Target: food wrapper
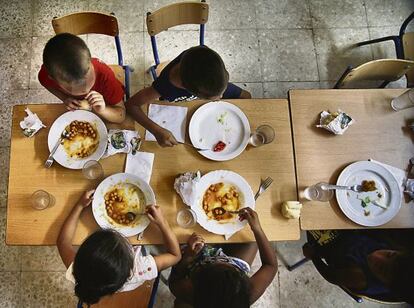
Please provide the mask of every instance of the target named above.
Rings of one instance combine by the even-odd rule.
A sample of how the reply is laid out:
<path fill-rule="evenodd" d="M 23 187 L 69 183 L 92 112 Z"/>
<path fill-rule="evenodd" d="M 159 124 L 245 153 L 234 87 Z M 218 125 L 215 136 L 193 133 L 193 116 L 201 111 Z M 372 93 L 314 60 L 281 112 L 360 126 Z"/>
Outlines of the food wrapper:
<path fill-rule="evenodd" d="M 190 206 L 194 203 L 196 196 L 196 186 L 199 181 L 201 177 L 201 175 L 200 171 L 196 171 L 198 172 L 187 172 L 183 174 L 176 178 L 174 184 L 174 188 L 176 191 L 180 196 L 182 200 L 186 205 Z"/>
<path fill-rule="evenodd" d="M 130 153 L 135 154 L 140 148 L 142 141 L 137 131 L 127 130 L 111 129 L 108 133 L 108 143 L 106 151 L 102 158 L 108 157 L 118 153 Z"/>
<path fill-rule="evenodd" d="M 414 179 L 407 179 L 405 186 L 404 194 L 405 192 L 410 198 L 410 200 L 414 199 Z"/>
<path fill-rule="evenodd" d="M 322 111 L 320 117 L 320 124 L 315 127 L 322 128 L 323 128 L 337 135 L 342 135 L 354 121 L 349 115 L 345 113 L 340 110 L 336 112 Z"/>
<path fill-rule="evenodd" d="M 24 120 L 20 122 L 20 126 L 23 130 L 23 134 L 27 137 L 31 137 L 35 134 L 42 128 L 46 127 L 42 122 L 37 115 L 32 112 L 27 108 L 26 107 L 25 111 L 27 115 L 28 116 L 24 118 Z"/>

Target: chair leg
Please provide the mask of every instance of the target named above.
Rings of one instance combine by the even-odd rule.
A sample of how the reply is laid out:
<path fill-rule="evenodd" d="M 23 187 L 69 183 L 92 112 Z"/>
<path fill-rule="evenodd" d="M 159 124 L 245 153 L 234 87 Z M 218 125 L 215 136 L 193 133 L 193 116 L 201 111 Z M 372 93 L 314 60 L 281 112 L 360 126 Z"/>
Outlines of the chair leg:
<path fill-rule="evenodd" d="M 389 81 L 385 81 L 378 87 L 380 88 L 384 88 L 391 82 Z"/>
<path fill-rule="evenodd" d="M 354 294 L 345 288 L 344 288 L 340 286 L 339 286 L 341 289 L 351 297 L 358 303 L 362 303 L 363 301 L 364 300 L 360 297 Z"/>
<path fill-rule="evenodd" d="M 155 71 L 156 67 L 155 65 L 150 67 L 150 72 L 154 81 L 157 79 L 156 70 Z"/>
<path fill-rule="evenodd" d="M 395 38 L 398 38 L 398 36 L 388 36 L 386 37 L 370 40 L 365 41 L 357 43 L 356 42 L 356 46 L 362 46 L 377 43 L 386 41 L 391 40 L 393 40 L 395 43 Z"/>
<path fill-rule="evenodd" d="M 159 275 L 158 275 L 153 284 L 153 286 L 149 302 L 147 307 L 150 308 L 152 308 L 154 306 L 155 302 L 155 300 L 159 283 L 160 277 Z"/>
<path fill-rule="evenodd" d="M 125 94 L 127 101 L 130 97 L 130 68 L 127 64 L 125 67 L 124 65 L 125 75 Z"/>
<path fill-rule="evenodd" d="M 343 81 L 348 74 L 352 69 L 352 66 L 348 66 L 344 72 L 341 76 L 340 78 L 334 86 L 333 88 L 335 89 L 339 89 Z"/>
<path fill-rule="evenodd" d="M 288 265 L 287 268 L 290 271 L 292 271 L 301 266 L 307 262 L 311 260 L 307 258 L 305 258 L 301 260 L 292 265 Z"/>

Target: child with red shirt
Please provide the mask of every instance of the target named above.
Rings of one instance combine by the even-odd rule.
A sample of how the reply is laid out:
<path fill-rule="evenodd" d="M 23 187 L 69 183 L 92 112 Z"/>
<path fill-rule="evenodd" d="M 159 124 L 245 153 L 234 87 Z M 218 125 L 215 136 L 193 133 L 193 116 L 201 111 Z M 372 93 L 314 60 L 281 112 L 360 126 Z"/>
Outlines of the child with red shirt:
<path fill-rule="evenodd" d="M 43 52 L 43 64 L 38 75 L 39 80 L 42 85 L 53 94 L 59 98 L 66 106 L 68 110 L 76 110 L 81 108 L 80 100 L 86 100 L 93 112 L 109 122 L 120 123 L 125 119 L 125 107 L 123 101 L 124 91 L 122 83 L 117 79 L 110 67 L 96 58 L 92 58 L 89 50 L 84 41 L 80 38 L 74 35 L 67 33 L 63 33 L 57 35 L 48 41 Z"/>

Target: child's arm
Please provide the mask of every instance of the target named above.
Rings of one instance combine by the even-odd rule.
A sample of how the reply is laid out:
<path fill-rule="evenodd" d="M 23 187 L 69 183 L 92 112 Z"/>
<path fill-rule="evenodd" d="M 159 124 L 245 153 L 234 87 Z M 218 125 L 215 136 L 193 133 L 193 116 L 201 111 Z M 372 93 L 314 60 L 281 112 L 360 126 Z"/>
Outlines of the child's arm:
<path fill-rule="evenodd" d="M 91 204 L 93 194 L 95 190 L 89 190 L 84 193 L 75 205 L 61 227 L 60 233 L 57 240 L 57 244 L 58 250 L 64 264 L 67 269 L 74 260 L 77 251 L 73 248 L 72 242 L 80 215 L 83 209 Z"/>
<path fill-rule="evenodd" d="M 85 98 L 89 103 L 96 114 L 97 114 L 106 120 L 113 123 L 122 123 L 125 118 L 125 107 L 123 102 L 121 101 L 114 105 L 107 106 L 103 97 L 101 94 L 95 91 L 91 91 Z"/>
<path fill-rule="evenodd" d="M 148 87 L 141 90 L 131 97 L 126 103 L 126 107 L 127 111 L 132 117 L 132 118 L 149 131 L 156 137 L 158 143 L 163 147 L 170 147 L 178 144 L 178 142 L 170 131 L 163 128 L 150 119 L 142 110 L 142 106 L 150 103 L 158 99 L 161 95 L 152 87 Z"/>
<path fill-rule="evenodd" d="M 277 260 L 275 253 L 270 244 L 263 230 L 262 230 L 258 216 L 256 212 L 250 208 L 244 208 L 242 213 L 240 215 L 241 219 L 247 219 L 255 237 L 257 243 L 261 261 L 262 265 L 258 271 L 250 278 L 250 285 L 251 289 L 250 294 L 250 304 L 252 304 L 261 296 L 272 281 L 277 272 L 278 265 Z"/>
<path fill-rule="evenodd" d="M 181 253 L 178 241 L 175 235 L 170 228 L 168 222 L 163 218 L 162 212 L 160 208 L 154 205 L 147 206 L 147 212 L 148 218 L 158 226 L 162 234 L 163 238 L 164 245 L 167 252 L 158 256 L 154 256 L 158 271 L 161 271 L 165 269 L 178 263 L 181 258 Z"/>

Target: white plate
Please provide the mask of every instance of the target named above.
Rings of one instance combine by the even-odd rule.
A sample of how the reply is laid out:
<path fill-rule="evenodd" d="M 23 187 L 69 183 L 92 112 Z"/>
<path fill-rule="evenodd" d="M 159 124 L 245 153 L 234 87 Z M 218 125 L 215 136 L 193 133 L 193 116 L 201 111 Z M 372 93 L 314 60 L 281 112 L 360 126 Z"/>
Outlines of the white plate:
<path fill-rule="evenodd" d="M 62 146 L 59 146 L 54 155 L 54 160 L 64 167 L 71 169 L 81 169 L 88 160 L 99 160 L 105 152 L 107 145 L 107 129 L 103 121 L 98 116 L 91 112 L 82 110 L 77 110 L 75 111 L 70 111 L 63 114 L 54 121 L 49 131 L 48 138 L 48 145 L 49 151 L 51 151 L 67 125 L 76 120 L 81 121 L 86 121 L 95 124 L 99 135 L 99 145 L 93 154 L 83 159 L 76 159 L 69 157 Z"/>
<path fill-rule="evenodd" d="M 365 226 L 377 226 L 382 225 L 390 221 L 398 212 L 401 206 L 402 195 L 397 181 L 391 172 L 384 167 L 376 163 L 368 161 L 360 161 L 348 165 L 341 173 L 337 181 L 337 185 L 349 186 L 359 184 L 364 180 L 375 180 L 377 191 L 371 192 L 363 192 L 359 193 L 351 191 L 340 190 L 336 190 L 336 197 L 340 208 L 347 217 L 356 223 Z M 378 199 L 378 193 L 382 194 L 382 198 L 380 198 L 378 202 L 388 207 L 386 210 L 372 204 L 368 204 L 368 206 L 363 208 L 361 204 L 361 199 L 368 197 L 372 200 Z M 370 212 L 368 216 L 364 215 L 364 208 Z"/>
<path fill-rule="evenodd" d="M 205 229 L 213 233 L 223 235 L 232 234 L 242 229 L 247 223 L 247 221 L 240 222 L 237 215 L 232 221 L 223 223 L 207 217 L 202 207 L 203 195 L 210 185 L 220 182 L 224 182 L 235 186 L 240 194 L 240 208 L 247 207 L 255 208 L 255 202 L 253 192 L 250 186 L 246 180 L 238 174 L 231 171 L 223 170 L 216 170 L 208 173 L 201 177 L 200 181 L 197 183 L 195 203 L 191 207 L 196 214 L 198 223 Z"/>
<path fill-rule="evenodd" d="M 105 202 L 104 197 L 106 192 L 116 185 L 131 184 L 136 186 L 144 193 L 146 205 L 155 204 L 156 202 L 154 193 L 149 184 L 139 177 L 128 173 L 118 173 L 108 177 L 100 183 L 96 189 L 93 200 L 92 207 L 93 214 L 96 221 L 101 228 L 107 228 L 114 229 L 128 237 L 136 235 L 145 230 L 150 222 L 147 216 L 143 215 L 140 217 L 138 223 L 132 227 L 128 226 L 123 226 L 115 223 L 107 214 L 105 207 Z"/>
<path fill-rule="evenodd" d="M 249 122 L 245 114 L 236 106 L 227 102 L 220 101 L 218 102 L 212 102 L 205 104 L 198 108 L 191 118 L 189 126 L 189 135 L 192 143 L 195 147 L 212 149 L 207 151 L 198 152 L 205 157 L 217 161 L 225 161 L 235 158 L 243 152 L 247 145 L 250 137 L 250 127 Z M 220 140 L 227 144 L 225 148 L 222 152 L 214 152 L 213 148 Z"/>

